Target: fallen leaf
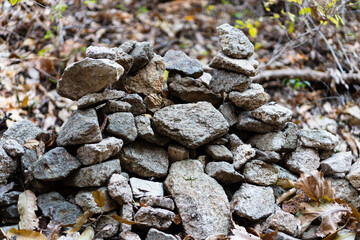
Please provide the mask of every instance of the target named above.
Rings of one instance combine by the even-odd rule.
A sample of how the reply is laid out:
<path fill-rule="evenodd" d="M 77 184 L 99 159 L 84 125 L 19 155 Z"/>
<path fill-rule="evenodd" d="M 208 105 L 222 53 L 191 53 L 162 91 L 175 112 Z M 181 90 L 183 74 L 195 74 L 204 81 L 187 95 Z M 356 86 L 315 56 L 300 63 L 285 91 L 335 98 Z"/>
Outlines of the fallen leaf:
<path fill-rule="evenodd" d="M 262 239 L 254 235 L 247 232 L 245 228 L 241 227 L 242 228 L 232 229 L 231 232 L 232 232 L 234 236 L 230 236 L 230 240 L 260 240 Z"/>
<path fill-rule="evenodd" d="M 352 135 L 352 134 L 347 131 L 343 130 L 342 129 L 341 133 L 347 143 L 352 151 L 354 155 L 359 156 L 359 150 L 355 139 Z"/>
<path fill-rule="evenodd" d="M 128 225 L 139 224 L 139 222 L 128 220 L 121 217 L 115 214 L 114 213 L 111 217 L 113 218 L 120 223 L 123 223 Z"/>
<path fill-rule="evenodd" d="M 276 183 L 276 185 L 282 187 L 280 188 L 286 189 L 295 187 L 294 182 L 291 180 L 287 178 L 279 178 Z"/>
<path fill-rule="evenodd" d="M 173 222 L 177 225 L 179 225 L 182 221 L 180 214 L 176 214 L 174 220 L 173 218 Z"/>
<path fill-rule="evenodd" d="M 282 210 L 289 213 L 296 214 L 300 209 L 300 204 L 309 201 L 309 197 L 304 193 L 306 192 L 301 192 L 299 193 L 289 200 L 284 202 L 282 205 Z"/>
<path fill-rule="evenodd" d="M 38 140 L 34 139 L 29 139 L 25 144 L 24 142 L 23 146 L 31 150 L 35 150 L 38 145 L 39 147 L 40 142 Z"/>
<path fill-rule="evenodd" d="M 94 213 L 90 210 L 86 210 L 81 216 L 77 218 L 75 223 L 70 230 L 66 231 L 67 234 L 75 233 L 79 231 L 83 225 L 87 223 L 89 219 L 93 214 Z"/>
<path fill-rule="evenodd" d="M 20 230 L 13 228 L 9 230 L 9 232 L 5 235 L 9 238 L 15 236 L 16 238 L 16 240 L 33 240 L 31 239 L 38 240 L 48 240 L 46 237 L 39 232 L 35 231 L 27 230 L 24 229 Z"/>
<path fill-rule="evenodd" d="M 34 193 L 30 190 L 25 190 L 24 192 L 19 195 L 17 207 L 18 207 L 18 211 L 20 216 L 19 228 L 22 230 L 30 230 L 30 231 L 39 227 L 39 221 L 35 213 L 38 210 L 36 200 L 37 202 L 37 199 Z"/>
<path fill-rule="evenodd" d="M 99 208 L 103 207 L 105 204 L 106 199 L 105 196 L 104 192 L 101 190 L 99 191 L 93 191 L 92 194 L 93 198 L 95 202 Z"/>

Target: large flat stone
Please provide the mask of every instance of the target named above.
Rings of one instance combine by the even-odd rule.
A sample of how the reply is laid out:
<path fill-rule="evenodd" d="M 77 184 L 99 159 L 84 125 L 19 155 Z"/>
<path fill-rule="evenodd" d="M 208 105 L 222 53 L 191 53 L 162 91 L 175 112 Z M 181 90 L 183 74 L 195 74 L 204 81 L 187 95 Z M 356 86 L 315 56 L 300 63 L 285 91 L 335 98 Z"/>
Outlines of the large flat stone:
<path fill-rule="evenodd" d="M 180 51 L 172 50 L 168 50 L 164 56 L 165 66 L 167 71 L 179 73 L 184 76 L 187 76 L 195 78 L 201 77 L 203 73 L 203 69 L 201 63 L 196 59 L 192 59 L 185 54 L 184 52 Z"/>

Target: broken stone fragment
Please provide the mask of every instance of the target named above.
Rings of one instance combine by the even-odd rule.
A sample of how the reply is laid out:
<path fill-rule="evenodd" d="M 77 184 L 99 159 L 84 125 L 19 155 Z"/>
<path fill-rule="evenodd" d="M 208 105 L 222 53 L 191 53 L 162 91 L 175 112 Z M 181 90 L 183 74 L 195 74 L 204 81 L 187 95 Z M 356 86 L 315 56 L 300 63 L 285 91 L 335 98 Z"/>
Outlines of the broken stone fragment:
<path fill-rule="evenodd" d="M 325 150 L 331 150 L 335 148 L 339 142 L 338 138 L 329 132 L 324 130 L 303 129 L 299 131 L 298 136 L 301 143 L 304 147 L 307 147 L 320 149 Z"/>
<path fill-rule="evenodd" d="M 146 105 L 145 105 L 141 96 L 135 93 L 133 94 L 129 94 L 123 98 L 121 100 L 130 104 L 131 106 L 131 108 L 129 110 L 134 116 L 146 113 Z"/>
<path fill-rule="evenodd" d="M 106 59 L 99 59 L 85 58 L 66 67 L 62 76 L 57 85 L 57 91 L 59 95 L 69 98 L 73 100 L 77 100 L 87 94 L 91 93 L 95 93 L 109 86 L 116 81 L 122 76 L 124 72 L 124 68 L 120 65 L 113 61 Z"/>
<path fill-rule="evenodd" d="M 230 92 L 229 97 L 230 100 L 238 107 L 247 110 L 253 110 L 258 108 L 265 104 L 269 99 L 270 98 L 268 94 L 264 91 L 264 89 L 261 85 L 252 83 L 250 87 L 242 92 L 234 91 Z"/>
<path fill-rule="evenodd" d="M 168 147 L 168 152 L 171 163 L 178 161 L 185 160 L 189 159 L 189 149 L 181 145 L 175 144 L 170 144 Z"/>
<path fill-rule="evenodd" d="M 152 59 L 154 56 L 153 46 L 148 42 L 135 42 L 133 48 L 127 53 L 133 57 L 134 61 L 130 70 L 129 73 L 133 73 L 137 71 L 148 64 Z M 123 45 L 119 47 L 127 52 L 128 48 L 128 47 Z M 132 43 L 128 44 L 130 46 L 131 44 Z"/>
<path fill-rule="evenodd" d="M 119 174 L 116 173 L 111 176 L 107 189 L 108 188 L 109 195 L 120 205 L 126 204 L 127 203 L 131 203 L 133 200 L 132 191 L 127 179 L 123 176 Z"/>
<path fill-rule="evenodd" d="M 133 196 L 136 199 L 141 198 L 147 196 L 164 196 L 163 182 L 156 182 L 140 179 L 135 177 L 131 177 L 133 178 L 130 178 L 130 185 L 132 190 Z"/>
<path fill-rule="evenodd" d="M 16 140 L 12 139 L 5 139 L 3 142 L 3 147 L 5 151 L 6 151 L 9 156 L 14 157 L 18 157 L 23 155 L 25 151 L 23 146 L 19 144 Z"/>
<path fill-rule="evenodd" d="M 175 217 L 175 213 L 171 211 L 164 209 L 148 207 L 141 207 L 137 212 L 134 217 L 134 220 L 140 223 L 139 225 L 141 226 L 150 227 L 156 228 L 160 230 L 165 230 L 169 228 L 172 223 L 172 221 Z"/>
<path fill-rule="evenodd" d="M 275 130 L 279 130 L 283 129 L 286 125 L 274 125 L 263 123 L 262 121 L 255 119 L 252 117 L 250 112 L 248 111 L 244 111 L 246 112 L 241 112 L 238 116 L 238 121 L 236 124 L 236 128 L 239 130 L 252 132 L 263 133 L 267 133 Z"/>
<path fill-rule="evenodd" d="M 224 184 L 231 184 L 239 182 L 241 182 L 244 180 L 244 176 L 239 173 L 235 170 L 233 165 L 227 162 L 226 162 L 220 161 L 222 162 L 209 162 L 206 166 L 205 171 L 209 176 L 214 178 L 220 182 Z"/>
<path fill-rule="evenodd" d="M 351 166 L 350 170 L 346 176 L 346 178 L 351 184 L 351 185 L 359 191 L 360 191 L 360 159 L 359 159 Z"/>
<path fill-rule="evenodd" d="M 247 182 L 253 183 L 259 185 L 266 186 L 275 185 L 279 177 L 280 171 L 280 170 L 273 165 L 259 160 L 254 160 L 247 162 L 245 165 L 243 174 Z"/>
<path fill-rule="evenodd" d="M 231 102 L 226 102 L 221 105 L 220 106 L 218 109 L 223 115 L 224 117 L 227 121 L 230 127 L 231 127 L 237 123 L 238 119 L 235 112 L 236 110 L 234 104 Z"/>
<path fill-rule="evenodd" d="M 282 148 L 285 143 L 286 138 L 284 133 L 280 131 L 276 131 L 278 132 L 271 132 L 263 134 L 258 134 L 254 135 L 249 139 L 249 143 L 253 146 L 263 151 L 272 151 L 279 152 Z"/>
<path fill-rule="evenodd" d="M 140 200 L 140 202 L 147 206 L 149 206 L 163 208 L 170 210 L 174 210 L 175 209 L 175 205 L 173 200 L 171 198 L 160 196 L 145 196 L 147 197 L 142 197 Z"/>
<path fill-rule="evenodd" d="M 284 159 L 286 163 L 287 168 L 291 171 L 298 174 L 311 172 L 313 170 L 317 170 L 320 165 L 320 159 L 318 153 L 315 149 L 310 148 L 298 147 L 294 152 L 288 153 L 284 155 Z"/>
<path fill-rule="evenodd" d="M 205 148 L 206 153 L 209 154 L 212 159 L 222 161 L 232 162 L 233 160 L 233 155 L 229 149 L 226 146 L 222 145 L 207 145 Z"/>
<path fill-rule="evenodd" d="M 78 109 L 82 109 L 99 105 L 103 103 L 107 100 L 114 100 L 119 99 L 125 96 L 127 94 L 123 91 L 113 90 L 104 90 L 103 92 L 99 93 L 91 93 L 84 96 L 79 99 L 77 103 L 78 107 Z"/>
<path fill-rule="evenodd" d="M 250 78 L 246 75 L 239 73 L 217 69 L 212 72 L 214 73 L 213 74 L 210 83 L 210 89 L 211 89 L 216 93 L 224 93 L 222 92 L 228 93 L 232 91 L 237 91 L 241 92 L 248 88 L 252 82 Z"/>
<path fill-rule="evenodd" d="M 323 173 L 326 174 L 346 173 L 350 170 L 353 158 L 352 153 L 352 152 L 348 151 L 350 152 L 341 152 L 334 154 L 330 157 L 320 162 L 320 167 Z"/>
<path fill-rule="evenodd" d="M 145 240 L 178 240 L 173 235 L 169 234 L 167 234 L 158 230 L 155 228 L 151 228 L 148 232 Z"/>
<path fill-rule="evenodd" d="M 251 110 L 251 114 L 254 118 L 259 120 L 265 123 L 275 125 L 282 125 L 291 120 L 292 115 L 292 111 L 289 109 L 277 104 L 267 104 L 269 105 L 264 105 L 252 111 Z"/>
<path fill-rule="evenodd" d="M 3 184 L 7 184 L 7 180 L 17 168 L 19 164 L 17 160 L 14 160 L 9 156 L 7 154 L 0 144 L 0 187 L 2 183 Z"/>
<path fill-rule="evenodd" d="M 203 73 L 203 69 L 201 63 L 196 59 L 192 59 L 183 52 L 174 50 L 168 50 L 164 56 L 165 65 L 166 69 L 170 72 L 173 72 L 181 74 L 183 76 L 187 76 L 195 78 L 201 77 Z"/>
<path fill-rule="evenodd" d="M 109 133 L 113 135 L 122 139 L 127 142 L 131 142 L 135 140 L 137 136 L 137 131 L 135 123 L 135 119 L 132 113 L 126 112 L 119 112 L 108 115 L 108 119 L 109 123 L 106 129 Z"/>

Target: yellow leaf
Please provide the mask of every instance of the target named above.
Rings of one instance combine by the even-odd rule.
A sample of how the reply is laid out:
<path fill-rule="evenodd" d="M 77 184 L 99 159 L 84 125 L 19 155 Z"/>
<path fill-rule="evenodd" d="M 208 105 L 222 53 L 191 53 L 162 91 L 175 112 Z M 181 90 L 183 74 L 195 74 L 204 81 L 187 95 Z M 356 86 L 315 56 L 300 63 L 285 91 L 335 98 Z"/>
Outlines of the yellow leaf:
<path fill-rule="evenodd" d="M 279 19 L 280 17 L 280 15 L 276 13 L 272 16 L 276 19 Z"/>
<path fill-rule="evenodd" d="M 37 199 L 34 193 L 30 190 L 25 190 L 24 192 L 19 195 L 18 204 L 17 203 L 18 210 L 20 217 L 19 228 L 23 230 L 32 230 L 39 227 L 39 221 L 35 213 L 36 210 L 38 210 L 36 201 Z"/>
<path fill-rule="evenodd" d="M 132 220 L 127 220 L 115 214 L 111 216 L 113 218 L 120 223 L 123 223 L 128 225 L 139 224 L 139 222 L 131 221 Z"/>
<path fill-rule="evenodd" d="M 260 42 L 256 42 L 254 48 L 255 51 L 259 50 L 262 46 L 262 43 Z"/>
<path fill-rule="evenodd" d="M 335 18 L 331 17 L 329 19 L 331 22 L 337 26 L 339 24 L 337 20 Z"/>
<path fill-rule="evenodd" d="M 252 38 L 255 38 L 257 34 L 257 29 L 253 27 L 249 29 L 249 33 Z"/>
<path fill-rule="evenodd" d="M 27 107 L 28 102 L 29 98 L 28 96 L 25 96 L 20 105 L 20 108 L 24 108 Z"/>
<path fill-rule="evenodd" d="M 15 5 L 21 1 L 23 0 L 8 0 L 12 5 L 13 7 Z"/>
<path fill-rule="evenodd" d="M 194 16 L 193 15 L 189 15 L 185 17 L 185 20 L 190 21 L 194 20 Z"/>
<path fill-rule="evenodd" d="M 15 236 L 16 238 L 16 240 L 33 240 L 31 239 L 38 240 L 48 240 L 46 237 L 39 232 L 27 230 L 20 230 L 13 228 L 9 230 L 9 232 L 5 235 L 10 238 L 10 237 Z"/>
<path fill-rule="evenodd" d="M 101 190 L 99 191 L 93 191 L 92 194 L 93 198 L 95 202 L 99 208 L 103 207 L 105 204 L 106 199 L 105 196 L 104 192 Z"/>
<path fill-rule="evenodd" d="M 75 223 L 71 229 L 66 232 L 67 233 L 73 233 L 78 232 L 83 225 L 86 224 L 89 219 L 93 214 L 93 212 L 89 210 L 86 210 L 81 216 L 77 218 Z"/>

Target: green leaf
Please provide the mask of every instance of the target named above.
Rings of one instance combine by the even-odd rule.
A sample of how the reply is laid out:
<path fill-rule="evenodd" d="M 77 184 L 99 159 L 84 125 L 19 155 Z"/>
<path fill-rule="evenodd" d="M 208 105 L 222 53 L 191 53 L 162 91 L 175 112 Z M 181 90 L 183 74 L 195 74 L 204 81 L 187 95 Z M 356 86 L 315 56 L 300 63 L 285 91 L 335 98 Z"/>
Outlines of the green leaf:
<path fill-rule="evenodd" d="M 249 33 L 252 38 L 255 38 L 257 35 L 257 29 L 253 27 L 249 28 Z"/>

